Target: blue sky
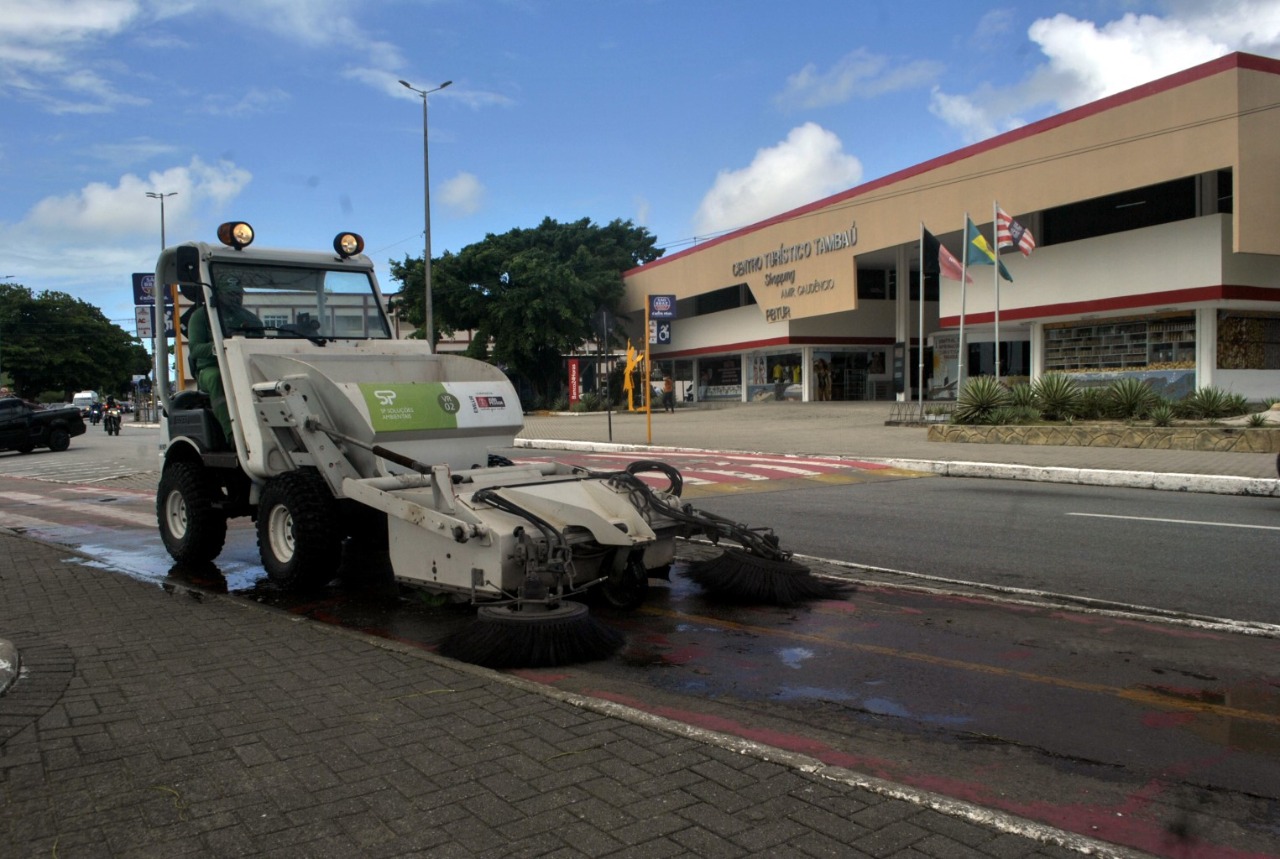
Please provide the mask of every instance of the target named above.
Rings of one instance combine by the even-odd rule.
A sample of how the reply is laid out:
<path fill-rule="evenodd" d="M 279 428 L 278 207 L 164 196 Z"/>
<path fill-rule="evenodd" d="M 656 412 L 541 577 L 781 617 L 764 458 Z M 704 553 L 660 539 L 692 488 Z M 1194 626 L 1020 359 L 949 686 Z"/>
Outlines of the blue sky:
<path fill-rule="evenodd" d="M 1280 0 L 1083 0 L 1007 5 L 928 0 L 905 3 L 714 0 L 0 0 L 0 274 L 31 288 L 65 291 L 101 307 L 110 319 L 133 331 L 130 273 L 152 269 L 160 244 L 160 205 L 145 192 L 178 192 L 164 203 L 167 241 L 214 240 L 217 223 L 234 218 L 251 221 L 262 245 L 324 250 L 340 229 L 361 232 L 387 293 L 397 291 L 386 262 L 422 255 L 423 199 L 421 99 L 397 83 L 450 87 L 429 97 L 432 243 L 435 256 L 543 219 L 628 219 L 647 228 L 671 251 L 901 169 L 995 134 L 1236 50 L 1280 57 Z"/>

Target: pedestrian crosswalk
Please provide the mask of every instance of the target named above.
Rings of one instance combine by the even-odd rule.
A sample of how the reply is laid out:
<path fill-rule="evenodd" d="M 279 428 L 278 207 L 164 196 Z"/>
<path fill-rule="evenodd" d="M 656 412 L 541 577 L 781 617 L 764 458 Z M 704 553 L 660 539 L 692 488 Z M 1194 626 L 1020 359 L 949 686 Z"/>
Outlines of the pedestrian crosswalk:
<path fill-rule="evenodd" d="M 877 463 L 832 457 L 809 457 L 713 452 L 664 452 L 648 454 L 633 452 L 602 453 L 569 451 L 537 452 L 530 451 L 521 453 L 519 459 L 533 461 L 558 461 L 587 468 L 593 471 L 619 471 L 638 459 L 661 460 L 677 468 L 683 479 L 685 497 L 751 492 L 764 492 L 811 487 L 815 484 L 842 484 L 928 476 L 924 473 L 903 470 Z M 666 487 L 666 476 L 656 473 L 639 475 L 652 485 Z"/>

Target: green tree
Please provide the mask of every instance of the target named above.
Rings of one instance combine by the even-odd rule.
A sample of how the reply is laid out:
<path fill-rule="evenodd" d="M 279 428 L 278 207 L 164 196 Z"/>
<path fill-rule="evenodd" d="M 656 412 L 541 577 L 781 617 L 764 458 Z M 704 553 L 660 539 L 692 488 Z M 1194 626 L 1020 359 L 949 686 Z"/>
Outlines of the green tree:
<path fill-rule="evenodd" d="M 148 353 L 136 338 L 110 322 L 98 308 L 63 292 L 45 291 L 36 294 L 21 284 L 0 284 L 0 370 L 10 380 L 17 395 L 33 400 L 46 391 L 59 391 L 68 397 L 77 390 L 91 389 L 112 393 L 122 393 L 128 390 L 133 375 L 147 372 L 151 363 Z"/>
<path fill-rule="evenodd" d="M 629 221 L 615 220 L 601 227 L 587 218 L 565 224 L 546 217 L 535 229 L 518 228 L 501 235 L 492 234 L 456 253 L 447 252 L 432 262 L 433 318 L 438 331 L 474 330 L 475 335 L 467 354 L 493 362 L 529 380 L 539 398 L 550 399 L 559 391 L 564 356 L 593 335 L 592 316 L 600 307 L 614 311 L 624 292 L 622 273 L 663 255 L 653 235 Z M 424 317 L 422 261 L 406 257 L 402 263 L 391 261 L 392 276 L 403 285 L 396 302 L 405 318 L 421 328 Z"/>

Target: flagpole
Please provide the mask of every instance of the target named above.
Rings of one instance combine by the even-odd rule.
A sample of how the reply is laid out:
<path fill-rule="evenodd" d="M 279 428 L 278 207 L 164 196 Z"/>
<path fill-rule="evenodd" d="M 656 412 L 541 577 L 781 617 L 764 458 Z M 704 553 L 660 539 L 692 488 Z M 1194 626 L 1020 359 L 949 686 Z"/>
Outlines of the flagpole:
<path fill-rule="evenodd" d="M 921 417 L 923 420 L 924 380 L 924 344 L 925 340 L 924 329 L 925 264 L 925 256 L 924 225 L 922 220 L 920 226 L 919 267 L 919 332 L 918 351 L 919 355 L 918 386 L 918 401 L 921 407 Z"/>
<path fill-rule="evenodd" d="M 965 311 L 966 297 L 968 246 L 968 235 L 969 215 L 966 210 L 964 224 L 962 228 L 961 282 L 961 301 L 958 348 L 957 399 L 963 390 L 965 375 Z"/>
<path fill-rule="evenodd" d="M 992 246 L 995 257 L 993 268 L 995 306 L 994 304 L 995 372 L 996 383 L 999 383 L 1001 378 L 1000 346 L 1000 274 L 999 270 L 1000 264 L 998 238 L 998 219 L 997 215 L 998 201 L 993 201 L 993 237 Z"/>

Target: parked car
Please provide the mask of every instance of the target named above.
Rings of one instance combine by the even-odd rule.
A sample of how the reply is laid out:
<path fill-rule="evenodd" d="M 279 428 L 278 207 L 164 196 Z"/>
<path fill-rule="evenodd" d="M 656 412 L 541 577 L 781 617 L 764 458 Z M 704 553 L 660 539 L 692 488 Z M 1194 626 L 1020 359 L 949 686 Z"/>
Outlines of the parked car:
<path fill-rule="evenodd" d="M 86 429 L 79 407 L 59 405 L 47 408 L 15 397 L 0 398 L 0 450 L 15 450 L 21 453 L 27 453 L 38 447 L 46 447 L 53 451 L 66 450 L 72 437 L 85 433 Z"/>

